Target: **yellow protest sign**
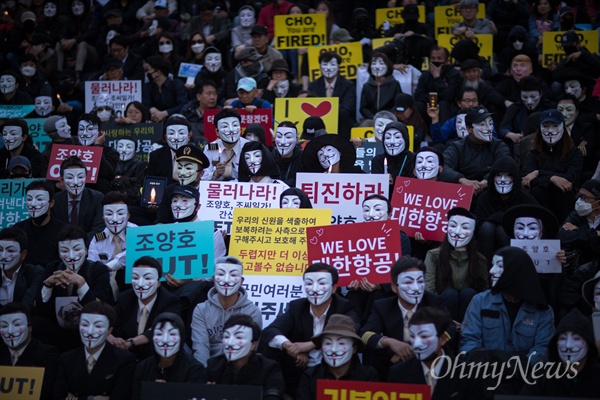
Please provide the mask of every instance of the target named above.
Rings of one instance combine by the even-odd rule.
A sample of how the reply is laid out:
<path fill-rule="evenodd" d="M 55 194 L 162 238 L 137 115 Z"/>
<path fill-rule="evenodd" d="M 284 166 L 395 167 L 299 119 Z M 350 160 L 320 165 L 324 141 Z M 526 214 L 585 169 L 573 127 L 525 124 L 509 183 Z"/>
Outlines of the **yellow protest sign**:
<path fill-rule="evenodd" d="M 391 37 L 387 37 L 385 38 L 376 38 L 372 39 L 372 49 L 374 49 L 374 50 L 390 43 L 395 39 Z"/>
<path fill-rule="evenodd" d="M 544 32 L 543 36 L 542 51 L 542 66 L 545 67 L 552 63 L 557 64 L 561 61 L 566 58 L 561 42 L 564 31 L 560 31 L 556 32 Z M 598 54 L 599 46 L 599 33 L 596 29 L 591 31 L 576 31 L 581 47 L 585 47 L 593 54 Z"/>
<path fill-rule="evenodd" d="M 434 7 L 435 29 L 435 38 L 442 34 L 452 34 L 451 27 L 456 24 L 463 22 L 463 19 L 458 8 L 452 5 L 447 6 L 438 6 Z M 479 3 L 477 18 L 481 19 L 485 17 L 485 3 Z"/>
<path fill-rule="evenodd" d="M 356 127 L 351 129 L 351 138 L 358 138 L 363 139 L 370 138 L 374 136 L 374 131 L 373 127 Z M 411 152 L 414 151 L 414 126 L 407 126 L 409 135 L 409 149 Z"/>
<path fill-rule="evenodd" d="M 479 49 L 479 55 L 487 60 L 492 66 L 493 60 L 493 34 L 475 34 L 474 42 L 478 45 Z M 451 51 L 456 43 L 460 40 L 466 38 L 463 36 L 455 36 L 451 34 L 440 34 L 437 39 L 439 47 L 444 47 Z"/>
<path fill-rule="evenodd" d="M 384 8 L 376 9 L 376 30 L 382 30 L 382 25 L 385 21 L 389 21 L 391 28 L 395 25 L 401 24 L 405 23 L 401 14 L 404 7 L 395 7 L 393 8 Z M 418 6 L 419 13 L 419 17 L 418 22 L 425 23 L 426 12 L 424 4 Z"/>
<path fill-rule="evenodd" d="M 321 46 L 327 44 L 326 20 L 324 14 L 302 14 L 298 15 L 278 15 L 274 17 L 274 36 L 276 49 L 287 49 L 304 48 L 314 46 Z"/>
<path fill-rule="evenodd" d="M 338 120 L 339 98 L 335 97 L 327 97 L 323 98 L 275 98 L 275 130 L 280 122 L 287 120 L 294 122 L 298 128 L 301 133 L 304 120 L 311 116 L 317 116 L 322 118 L 328 133 L 337 133 L 338 129 Z"/>
<path fill-rule="evenodd" d="M 2 400 L 38 400 L 41 395 L 42 385 L 44 373 L 44 368 L 34 367 L 24 367 L 2 366 L 2 370 L 0 388 L 0 392 Z"/>
<path fill-rule="evenodd" d="M 318 60 L 321 53 L 331 51 L 337 53 L 342 59 L 339 69 L 340 75 L 341 75 L 348 79 L 356 79 L 358 68 L 363 62 L 363 54 L 361 42 L 353 42 L 342 44 L 325 46 L 321 47 L 312 47 L 308 48 L 308 57 L 310 70 L 309 74 L 311 82 L 317 79 L 321 76 L 320 64 Z"/>
<path fill-rule="evenodd" d="M 306 227 L 330 225 L 332 209 L 263 209 L 235 208 L 234 212 L 229 254 L 237 257 L 244 263 L 244 275 L 254 275 L 301 276 L 308 265 L 306 234 Z"/>

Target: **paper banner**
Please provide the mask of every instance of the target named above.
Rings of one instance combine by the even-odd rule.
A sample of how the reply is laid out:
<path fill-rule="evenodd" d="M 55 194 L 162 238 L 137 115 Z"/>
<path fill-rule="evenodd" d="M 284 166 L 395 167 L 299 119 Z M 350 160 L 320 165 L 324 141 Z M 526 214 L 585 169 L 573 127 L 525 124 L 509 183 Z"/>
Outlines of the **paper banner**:
<path fill-rule="evenodd" d="M 566 58 L 566 55 L 562 46 L 562 37 L 566 31 L 558 31 L 556 32 L 543 32 L 542 55 L 542 65 L 545 69 L 551 63 L 557 64 L 556 65 Z M 585 48 L 590 51 L 590 53 L 597 55 L 599 51 L 599 30 L 591 30 L 589 31 L 576 31 L 581 47 Z"/>
<path fill-rule="evenodd" d="M 561 250 L 560 245 L 560 240 L 556 239 L 523 240 L 515 239 L 511 239 L 511 246 L 520 248 L 527 252 L 533 261 L 537 272 L 541 274 L 552 273 L 562 273 L 562 265 L 556 255 Z"/>
<path fill-rule="evenodd" d="M 460 13 L 460 10 L 453 5 L 447 6 L 438 6 L 434 7 L 435 29 L 435 38 L 442 34 L 452 34 L 452 26 L 459 23 L 463 22 L 463 18 Z M 479 19 L 485 18 L 485 3 L 479 3 L 477 15 L 476 17 Z"/>
<path fill-rule="evenodd" d="M 431 386 L 423 384 L 402 384 L 378 382 L 351 381 L 345 380 L 329 380 L 317 379 L 317 387 L 316 400 L 399 400 L 431 400 Z M 417 373 L 421 373 L 420 369 Z"/>
<path fill-rule="evenodd" d="M 50 137 L 46 134 L 43 128 L 44 123 L 46 120 L 46 118 L 29 118 L 25 120 L 28 126 L 28 135 L 32 138 L 34 146 L 42 153 L 45 151 L 46 147 L 50 145 L 52 141 Z"/>
<path fill-rule="evenodd" d="M 1 368 L 2 372 L 0 380 L 0 393 L 3 400 L 36 400 L 40 399 L 45 369 L 40 367 L 16 367 L 3 365 Z"/>
<path fill-rule="evenodd" d="M 373 158 L 377 155 L 383 153 L 383 146 L 381 142 L 362 142 L 361 146 L 356 149 L 356 160 L 355 165 L 360 167 L 365 173 L 370 174 L 371 172 L 371 163 Z"/>
<path fill-rule="evenodd" d="M 479 56 L 485 58 L 492 66 L 493 60 L 493 34 L 475 34 L 474 42 L 478 45 L 479 49 Z M 451 52 L 455 44 L 459 41 L 466 38 L 462 36 L 455 36 L 451 34 L 441 34 L 437 36 L 438 46 L 447 48 Z"/>
<path fill-rule="evenodd" d="M 338 133 L 338 121 L 339 99 L 336 97 L 326 98 L 279 98 L 275 99 L 275 128 L 281 122 L 287 120 L 294 122 L 298 128 L 299 133 L 301 134 L 304 120 L 311 116 L 317 116 L 322 118 L 328 133 Z"/>

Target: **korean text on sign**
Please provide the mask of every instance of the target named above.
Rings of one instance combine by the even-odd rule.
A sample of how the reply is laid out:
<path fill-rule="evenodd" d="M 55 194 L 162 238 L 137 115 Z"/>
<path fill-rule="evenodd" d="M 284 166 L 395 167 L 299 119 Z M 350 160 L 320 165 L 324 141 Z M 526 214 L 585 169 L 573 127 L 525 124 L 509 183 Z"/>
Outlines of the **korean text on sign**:
<path fill-rule="evenodd" d="M 32 138 L 34 146 L 41 152 L 43 153 L 48 145 L 52 142 L 51 138 L 46 134 L 43 128 L 43 125 L 47 118 L 29 118 L 25 120 L 28 126 L 28 135 Z"/>
<path fill-rule="evenodd" d="M 557 257 L 557 254 L 560 250 L 560 240 L 556 239 L 545 239 L 527 240 L 511 239 L 510 245 L 513 247 L 518 247 L 526 251 L 534 263 L 537 272 L 541 274 L 550 273 L 562 273 L 562 265 L 560 261 Z"/>
<path fill-rule="evenodd" d="M 263 323 L 263 329 L 267 327 L 275 318 L 286 311 L 288 306 L 289 301 L 305 297 L 304 285 L 302 276 L 285 276 L 285 277 L 273 275 L 245 275 L 242 287 L 245 289 L 248 299 L 254 303 L 261 311 Z"/>
<path fill-rule="evenodd" d="M 423 384 L 401 384 L 377 382 L 350 381 L 340 380 L 325 380 L 319 379 L 317 382 L 317 388 L 316 399 L 319 400 L 431 400 L 431 386 Z"/>
<path fill-rule="evenodd" d="M 356 158 L 355 165 L 360 167 L 365 173 L 371 173 L 371 164 L 374 157 L 378 154 L 383 154 L 383 144 L 380 142 L 363 142 L 360 147 L 356 148 Z"/>
<path fill-rule="evenodd" d="M 280 50 L 287 49 L 304 48 L 314 46 L 321 46 L 327 43 L 326 23 L 324 14 L 302 14 L 300 15 L 278 15 L 274 17 L 274 36 L 275 48 Z"/>
<path fill-rule="evenodd" d="M 4 180 L 0 180 L 0 228 L 5 228 L 30 217 L 26 205 L 26 194 L 25 189 L 29 184 L 38 179 L 8 179 Z"/>
<path fill-rule="evenodd" d="M 128 139 L 134 142 L 135 146 L 135 154 L 142 162 L 148 162 L 149 155 L 153 150 L 152 145 L 163 138 L 163 134 L 162 123 L 141 123 L 139 124 L 124 125 L 116 124 L 111 124 L 103 127 L 106 139 L 106 144 L 111 147 L 118 149 L 119 140 L 124 139 Z"/>
<path fill-rule="evenodd" d="M 125 112 L 126 105 L 133 101 L 142 101 L 142 82 L 139 80 L 123 80 L 119 81 L 85 81 L 85 112 L 90 112 L 94 107 L 97 97 L 102 94 L 107 94 L 111 97 L 109 101 L 118 117 L 123 116 Z"/>
<path fill-rule="evenodd" d="M 52 151 L 49 160 L 49 164 L 46 179 L 51 180 L 60 180 L 60 166 L 64 160 L 70 157 L 76 156 L 81 159 L 86 166 L 87 171 L 86 182 L 91 183 L 96 183 L 97 181 L 103 151 L 103 147 L 88 146 L 70 145 L 54 144 L 52 147 Z"/>
<path fill-rule="evenodd" d="M 243 132 L 247 126 L 251 124 L 258 124 L 262 125 L 266 133 L 266 144 L 271 147 L 272 143 L 272 136 L 269 132 L 273 127 L 273 114 L 271 108 L 267 108 L 263 109 L 256 109 L 250 114 L 244 109 L 238 109 L 236 110 L 239 114 L 241 118 L 240 125 Z M 204 137 L 210 142 L 218 139 L 215 125 L 214 124 L 214 117 L 221 110 L 217 109 L 208 109 L 204 111 Z"/>

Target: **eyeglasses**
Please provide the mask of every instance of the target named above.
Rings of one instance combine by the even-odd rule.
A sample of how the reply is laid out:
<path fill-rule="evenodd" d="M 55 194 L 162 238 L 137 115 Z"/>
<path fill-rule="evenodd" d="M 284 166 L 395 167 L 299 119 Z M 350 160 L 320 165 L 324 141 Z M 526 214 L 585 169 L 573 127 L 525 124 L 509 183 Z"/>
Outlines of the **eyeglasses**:
<path fill-rule="evenodd" d="M 107 106 L 100 106 L 102 107 L 97 107 L 97 111 L 112 111 L 112 108 Z"/>

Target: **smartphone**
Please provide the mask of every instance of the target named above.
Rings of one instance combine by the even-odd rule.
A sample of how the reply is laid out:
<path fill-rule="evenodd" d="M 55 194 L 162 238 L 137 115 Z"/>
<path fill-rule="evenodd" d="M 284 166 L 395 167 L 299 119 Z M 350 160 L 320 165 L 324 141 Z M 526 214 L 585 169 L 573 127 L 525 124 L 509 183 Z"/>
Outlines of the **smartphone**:
<path fill-rule="evenodd" d="M 429 108 L 438 108 L 438 96 L 437 92 L 431 92 L 429 93 L 428 104 Z"/>

